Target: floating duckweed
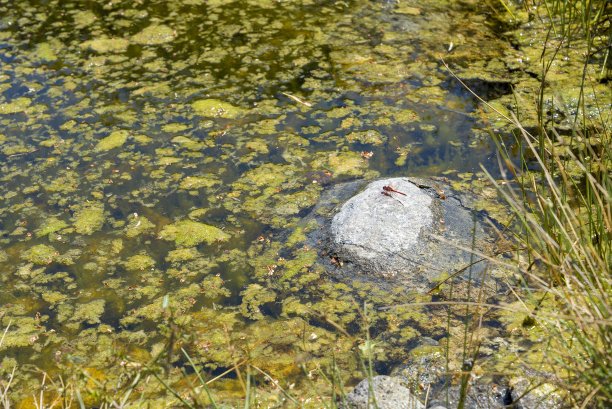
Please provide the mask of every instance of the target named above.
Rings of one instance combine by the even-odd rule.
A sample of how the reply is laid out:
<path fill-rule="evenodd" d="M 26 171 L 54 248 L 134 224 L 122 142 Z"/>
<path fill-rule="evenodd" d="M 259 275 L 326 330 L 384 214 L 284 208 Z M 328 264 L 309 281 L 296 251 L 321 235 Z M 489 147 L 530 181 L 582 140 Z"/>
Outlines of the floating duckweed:
<path fill-rule="evenodd" d="M 204 217 L 208 210 L 205 208 L 199 208 L 189 212 L 189 217 L 192 219 L 196 219 Z"/>
<path fill-rule="evenodd" d="M 150 220 L 143 216 L 137 216 L 132 218 L 131 218 L 129 223 L 125 229 L 125 233 L 127 238 L 133 238 L 141 234 L 148 234 L 152 232 L 155 226 Z"/>
<path fill-rule="evenodd" d="M 340 125 L 340 128 L 345 129 L 353 128 L 354 127 L 358 127 L 362 125 L 362 121 L 360 119 L 353 117 L 348 117 L 344 119 L 343 119 Z M 348 137 L 346 138 L 350 140 L 356 138 L 350 138 Z"/>
<path fill-rule="evenodd" d="M 265 288 L 258 284 L 250 284 L 241 294 L 242 298 L 242 302 L 239 308 L 240 312 L 246 317 L 253 319 L 263 319 L 264 317 L 260 309 L 261 305 L 267 303 L 276 301 L 276 294 L 274 291 Z"/>
<path fill-rule="evenodd" d="M 100 230 L 105 220 L 104 211 L 104 205 L 98 202 L 84 203 L 77 211 L 73 219 L 73 225 L 78 233 L 89 235 L 96 231 Z"/>
<path fill-rule="evenodd" d="M 138 254 L 128 258 L 124 263 L 124 267 L 129 271 L 141 271 L 152 267 L 155 265 L 155 261 L 150 256 L 143 254 Z"/>
<path fill-rule="evenodd" d="M 186 248 L 181 248 L 170 251 L 165 259 L 169 262 L 172 263 L 182 262 L 194 259 L 201 257 L 201 255 L 195 247 L 188 247 Z"/>
<path fill-rule="evenodd" d="M 43 187 L 49 192 L 61 192 L 66 193 L 75 191 L 77 187 L 80 183 L 80 175 L 72 170 L 65 171 L 59 172 L 59 177 L 52 179 L 48 184 Z"/>
<path fill-rule="evenodd" d="M 393 118 L 396 123 L 405 124 L 416 122 L 418 122 L 420 119 L 419 115 L 413 110 L 409 109 L 403 109 L 398 112 L 393 113 Z"/>
<path fill-rule="evenodd" d="M 40 227 L 36 231 L 37 237 L 45 236 L 51 233 L 59 232 L 61 230 L 68 227 L 68 223 L 63 220 L 59 219 L 55 217 L 51 217 L 44 220 Z"/>
<path fill-rule="evenodd" d="M 55 259 L 56 255 L 56 249 L 50 245 L 42 244 L 38 244 L 26 250 L 21 253 L 21 258 L 23 259 L 39 265 L 43 265 L 51 263 Z"/>
<path fill-rule="evenodd" d="M 4 103 L 0 104 L 0 114 L 13 114 L 19 112 L 23 112 L 31 105 L 32 101 L 30 98 L 24 97 L 20 97 L 9 103 Z"/>
<path fill-rule="evenodd" d="M 319 186 L 314 184 L 309 185 L 303 190 L 287 195 L 278 195 L 279 200 L 273 211 L 277 214 L 283 216 L 293 215 L 298 213 L 301 209 L 308 208 L 315 204 L 319 197 Z"/>
<path fill-rule="evenodd" d="M 187 129 L 189 127 L 185 124 L 179 123 L 170 123 L 163 126 L 162 125 L 162 130 L 165 132 L 172 133 L 181 132 Z"/>
<path fill-rule="evenodd" d="M 159 165 L 165 166 L 169 166 L 175 163 L 181 162 L 182 160 L 181 158 L 174 156 L 161 156 L 163 157 L 158 158 L 157 163 Z"/>
<path fill-rule="evenodd" d="M 306 236 L 304 232 L 304 228 L 301 226 L 297 226 L 294 230 L 289 237 L 286 242 L 286 244 L 289 248 L 294 247 L 295 244 L 306 240 Z"/>
<path fill-rule="evenodd" d="M 169 27 L 165 25 L 152 24 L 144 29 L 140 32 L 136 34 L 131 37 L 132 41 L 140 44 L 151 45 L 155 45 L 162 44 L 170 42 L 174 40 L 174 31 Z"/>
<path fill-rule="evenodd" d="M 407 3 L 398 3 L 394 9 L 393 11 L 396 13 L 401 14 L 416 16 L 421 14 L 421 12 L 419 8 L 409 6 Z"/>
<path fill-rule="evenodd" d="M 250 140 L 246 143 L 244 145 L 247 149 L 260 154 L 266 154 L 270 151 L 267 145 L 265 140 L 262 138 L 256 138 Z"/>
<path fill-rule="evenodd" d="M 95 14 L 90 10 L 77 10 L 73 13 L 73 19 L 74 23 L 77 28 L 84 28 L 89 26 L 93 24 L 97 18 Z"/>
<path fill-rule="evenodd" d="M 39 339 L 39 335 L 47 330 L 44 326 L 39 329 L 40 322 L 33 317 L 21 316 L 18 321 L 13 321 L 9 328 L 8 324 L 11 321 L 3 321 L 2 325 L 9 330 L 4 335 L 2 348 L 22 347 L 32 346 L 33 340 L 35 341 Z"/>
<path fill-rule="evenodd" d="M 59 54 L 57 49 L 62 45 L 56 40 L 52 40 L 52 41 L 39 44 L 36 49 L 36 57 L 41 60 L 46 61 L 53 61 L 57 60 Z"/>
<path fill-rule="evenodd" d="M 55 261 L 61 264 L 66 265 L 70 265 L 75 264 L 75 261 L 79 259 L 79 258 L 82 254 L 82 249 L 74 248 L 76 249 L 71 249 L 64 253 L 55 257 Z"/>
<path fill-rule="evenodd" d="M 193 176 L 186 176 L 181 182 L 179 186 L 180 189 L 187 189 L 185 190 L 193 189 L 208 188 L 220 183 L 218 179 L 213 177 Z"/>
<path fill-rule="evenodd" d="M 433 132 L 437 129 L 436 125 L 432 124 L 422 123 L 423 124 L 419 124 L 419 129 L 429 132 Z"/>
<path fill-rule="evenodd" d="M 294 258 L 290 260 L 286 260 L 281 264 L 284 268 L 282 275 L 282 280 L 288 280 L 292 278 L 301 272 L 305 272 L 316 262 L 317 258 L 317 252 L 312 249 L 303 249 L 299 250 Z"/>
<path fill-rule="evenodd" d="M 100 140 L 96 146 L 94 151 L 106 151 L 122 146 L 127 140 L 129 133 L 127 130 L 119 130 L 113 132 L 108 136 Z"/>
<path fill-rule="evenodd" d="M 337 107 L 330 110 L 326 113 L 326 116 L 332 118 L 339 118 L 344 117 L 350 114 L 351 112 L 351 108 L 349 107 Z"/>
<path fill-rule="evenodd" d="M 42 299 L 51 304 L 54 304 L 67 298 L 68 298 L 68 296 L 65 292 L 53 291 L 46 291 L 42 293 Z"/>
<path fill-rule="evenodd" d="M 160 238 L 167 240 L 174 240 L 177 246 L 190 247 L 204 242 L 207 244 L 211 244 L 215 242 L 229 238 L 230 236 L 217 227 L 195 221 L 187 220 L 184 220 L 165 226 L 160 233 Z"/>
<path fill-rule="evenodd" d="M 153 141 L 153 138 L 147 136 L 142 134 L 137 134 L 133 136 L 133 140 L 143 145 L 145 145 Z"/>
<path fill-rule="evenodd" d="M 347 140 L 350 142 L 357 141 L 363 144 L 368 144 L 379 145 L 384 142 L 386 138 L 377 131 L 375 130 L 365 130 L 367 131 L 352 132 L 346 135 Z"/>
<path fill-rule="evenodd" d="M 343 175 L 357 176 L 362 175 L 365 169 L 368 165 L 366 161 L 356 152 L 348 151 L 346 152 L 335 152 L 331 153 L 324 158 L 316 159 L 313 163 L 313 168 L 332 168 L 334 175 L 345 174 Z"/>
<path fill-rule="evenodd" d="M 198 292 L 204 294 L 206 298 L 216 300 L 218 301 L 221 297 L 226 297 L 230 296 L 231 292 L 224 285 L 224 281 L 219 277 L 215 275 L 210 277 L 210 275 L 203 279 L 200 283 L 199 287 Z"/>
<path fill-rule="evenodd" d="M 89 48 L 95 51 L 100 53 L 115 52 L 121 52 L 126 51 L 130 41 L 120 38 L 110 38 L 103 36 L 93 40 L 88 40 L 81 44 L 81 47 L 85 48 Z"/>
<path fill-rule="evenodd" d="M 235 106 L 230 103 L 215 99 L 205 99 L 203 100 L 199 100 L 192 103 L 192 107 L 197 114 L 209 117 L 221 117 L 231 119 L 244 115 L 245 110 Z"/>
<path fill-rule="evenodd" d="M 193 139 L 183 136 L 177 136 L 173 138 L 172 137 L 172 142 L 178 144 L 183 148 L 190 150 L 196 151 L 200 150 L 205 147 L 205 143 L 204 142 Z"/>
<path fill-rule="evenodd" d="M 85 322 L 89 324 L 95 324 L 100 323 L 100 318 L 104 312 L 105 308 L 106 301 L 102 299 L 98 299 L 85 303 L 78 303 L 74 311 L 70 317 L 69 321 L 77 323 Z"/>
<path fill-rule="evenodd" d="M 284 183 L 290 177 L 291 173 L 292 167 L 287 165 L 280 165 L 267 163 L 245 172 L 240 181 L 245 181 L 248 185 L 262 187 L 260 186 L 278 187 Z"/>

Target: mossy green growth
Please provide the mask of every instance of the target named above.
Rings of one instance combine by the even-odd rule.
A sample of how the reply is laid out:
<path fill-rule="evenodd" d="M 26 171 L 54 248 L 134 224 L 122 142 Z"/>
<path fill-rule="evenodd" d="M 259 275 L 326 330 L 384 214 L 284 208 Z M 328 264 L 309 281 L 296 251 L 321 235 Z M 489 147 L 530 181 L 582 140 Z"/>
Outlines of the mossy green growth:
<path fill-rule="evenodd" d="M 56 249 L 50 245 L 42 244 L 38 244 L 26 250 L 21 253 L 21 258 L 30 262 L 40 265 L 49 264 L 55 259 L 56 255 Z"/>
<path fill-rule="evenodd" d="M 195 177 L 187 176 L 180 182 L 179 188 L 187 190 L 192 189 L 208 188 L 221 183 L 217 178 L 211 177 L 193 176 Z"/>
<path fill-rule="evenodd" d="M 140 144 L 145 145 L 153 141 L 153 138 L 150 137 L 142 134 L 137 134 L 133 136 L 133 140 Z"/>
<path fill-rule="evenodd" d="M 252 319 L 263 319 L 264 315 L 261 313 L 260 306 L 265 303 L 274 302 L 276 298 L 276 294 L 274 291 L 265 288 L 258 284 L 250 284 L 247 289 L 241 292 L 242 302 L 239 308 L 241 313 L 246 317 Z"/>
<path fill-rule="evenodd" d="M 94 150 L 98 152 L 102 151 L 106 151 L 122 146 L 127 140 L 129 134 L 127 130 L 119 130 L 113 132 L 108 136 L 100 140 L 96 146 Z"/>
<path fill-rule="evenodd" d="M 294 172 L 294 167 L 287 165 L 283 165 L 267 163 L 253 169 L 246 171 L 236 184 L 242 182 L 249 186 L 255 186 L 260 187 L 264 186 L 271 187 L 279 187 L 288 180 Z"/>
<path fill-rule="evenodd" d="M 97 202 L 91 202 L 82 205 L 77 211 L 73 219 L 73 225 L 78 233 L 89 235 L 96 231 L 100 230 L 105 220 L 104 211 L 104 204 Z"/>
<path fill-rule="evenodd" d="M 91 40 L 86 41 L 81 44 L 81 48 L 88 48 L 99 53 L 116 52 L 121 52 L 126 51 L 129 44 L 128 40 L 121 38 L 109 38 L 105 36 L 101 36 L 101 37 Z"/>
<path fill-rule="evenodd" d="M 51 233 L 58 232 L 64 228 L 68 227 L 68 223 L 63 220 L 59 219 L 55 217 L 51 217 L 44 220 L 40 227 L 35 232 L 37 237 L 45 236 Z"/>
<path fill-rule="evenodd" d="M 169 27 L 165 25 L 152 24 L 144 29 L 140 32 L 132 36 L 131 40 L 137 43 L 147 45 L 154 45 L 167 43 L 172 41 L 175 37 L 174 31 Z"/>
<path fill-rule="evenodd" d="M 439 358 L 444 356 L 444 348 L 441 346 L 424 345 L 420 345 L 410 351 L 410 355 L 415 358 L 428 357 Z"/>
<path fill-rule="evenodd" d="M 154 230 L 155 225 L 151 222 L 144 216 L 137 216 L 132 218 L 128 224 L 125 229 L 125 233 L 127 238 L 133 238 L 141 234 L 145 234 L 150 233 Z"/>
<path fill-rule="evenodd" d="M 23 112 L 31 105 L 32 101 L 30 98 L 24 97 L 20 97 L 9 103 L 4 103 L 0 104 L 0 114 L 13 114 L 19 112 Z"/>
<path fill-rule="evenodd" d="M 367 131 L 352 132 L 346 135 L 347 140 L 350 142 L 356 141 L 365 144 L 380 145 L 387 139 L 376 130 L 365 130 Z"/>
<path fill-rule="evenodd" d="M 82 304 L 78 303 L 73 313 L 69 319 L 69 321 L 76 322 L 85 322 L 89 324 L 93 324 L 100 323 L 100 316 L 104 313 L 106 301 L 102 299 L 98 299 Z"/>
<path fill-rule="evenodd" d="M 227 239 L 231 236 L 220 229 L 214 226 L 190 220 L 182 220 L 165 226 L 160 233 L 160 238 L 167 240 L 173 240 L 177 246 L 188 247 L 194 246 L 204 242 L 207 244 L 211 244 L 218 241 Z"/>
<path fill-rule="evenodd" d="M 175 263 L 182 262 L 199 258 L 201 255 L 195 247 L 188 247 L 186 248 L 181 248 L 170 251 L 166 257 L 165 260 L 171 263 Z"/>
<path fill-rule="evenodd" d="M 231 119 L 244 115 L 245 111 L 244 109 L 237 107 L 230 103 L 215 99 L 196 100 L 192 105 L 193 110 L 199 115 L 210 117 L 221 117 Z"/>
<path fill-rule="evenodd" d="M 189 218 L 192 219 L 198 219 L 204 217 L 208 211 L 208 209 L 204 208 L 197 208 L 199 209 L 195 209 L 189 212 Z"/>
<path fill-rule="evenodd" d="M 185 124 L 179 123 L 170 123 L 163 126 L 162 127 L 163 131 L 170 133 L 182 132 L 183 131 L 187 129 L 189 127 Z"/>
<path fill-rule="evenodd" d="M 301 226 L 297 226 L 294 230 L 289 237 L 286 242 L 286 244 L 289 248 L 293 247 L 296 243 L 302 242 L 306 240 L 306 236 L 304 232 L 304 228 Z"/>
<path fill-rule="evenodd" d="M 54 39 L 49 42 L 45 42 L 38 45 L 36 51 L 36 57 L 43 61 L 49 62 L 57 60 L 58 56 L 58 52 L 61 45 L 57 39 Z"/>
<path fill-rule="evenodd" d="M 35 321 L 34 317 L 21 317 L 9 327 L 7 322 L 10 316 L 8 316 L 2 323 L 4 328 L 9 330 L 4 334 L 2 347 L 5 349 L 17 347 L 23 347 L 32 346 L 32 340 L 37 340 L 41 332 L 44 332 L 45 328 L 37 328 L 39 322 Z M 11 354 L 2 354 L 6 356 Z"/>
<path fill-rule="evenodd" d="M 367 161 L 362 158 L 359 153 L 351 151 L 344 152 L 334 152 L 324 156 L 321 155 L 312 162 L 312 168 L 316 169 L 323 168 L 328 168 L 333 170 L 334 175 L 340 175 L 340 174 L 352 176 L 362 176 L 368 165 Z"/>
<path fill-rule="evenodd" d="M 202 150 L 205 146 L 205 143 L 200 141 L 183 136 L 175 136 L 171 141 L 179 145 L 183 148 L 194 151 Z"/>
<path fill-rule="evenodd" d="M 149 256 L 144 254 L 138 254 L 128 258 L 124 263 L 125 268 L 130 271 L 142 271 L 149 268 L 153 267 L 155 264 L 155 260 Z"/>
<path fill-rule="evenodd" d="M 291 279 L 299 273 L 306 273 L 312 265 L 316 262 L 317 258 L 317 254 L 315 250 L 311 249 L 307 250 L 299 250 L 296 255 L 295 258 L 281 262 L 279 266 L 285 267 L 282 273 L 282 280 L 287 280 Z"/>

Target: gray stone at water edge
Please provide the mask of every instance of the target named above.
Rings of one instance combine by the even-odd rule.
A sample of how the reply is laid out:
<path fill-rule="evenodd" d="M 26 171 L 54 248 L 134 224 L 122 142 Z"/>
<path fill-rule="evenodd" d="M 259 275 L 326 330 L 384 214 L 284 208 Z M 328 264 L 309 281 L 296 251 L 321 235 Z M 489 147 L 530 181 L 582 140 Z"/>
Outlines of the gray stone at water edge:
<path fill-rule="evenodd" d="M 419 240 L 422 230 L 432 231 L 433 215 L 431 208 L 432 197 L 414 184 L 405 179 L 396 178 L 376 181 L 369 184 L 366 189 L 346 202 L 332 220 L 331 233 L 335 244 L 339 245 L 345 257 L 350 259 L 354 257 L 378 267 L 383 272 L 391 272 L 384 260 L 388 257 L 410 259 L 411 255 L 419 252 L 423 247 Z M 406 195 L 389 191 L 385 196 L 383 187 L 389 185 Z"/>
<path fill-rule="evenodd" d="M 487 252 L 487 245 L 493 242 L 492 236 L 485 231 L 482 214 L 473 211 L 462 203 L 468 199 L 463 199 L 460 193 L 451 191 L 450 186 L 442 182 L 429 179 L 403 178 L 391 178 L 371 182 L 363 190 L 346 201 L 332 218 L 329 227 L 328 250 L 342 265 L 342 270 L 348 274 L 362 273 L 372 277 L 394 278 L 395 282 L 406 284 L 406 288 L 425 288 L 443 273 L 450 274 L 470 264 L 473 259 L 470 249 L 474 247 L 478 251 Z M 382 190 L 387 185 L 404 194 Z M 472 268 L 475 274 L 484 267 L 482 263 Z"/>
<path fill-rule="evenodd" d="M 368 409 L 377 407 L 380 409 L 425 409 L 425 406 L 404 386 L 395 378 L 387 376 L 377 376 L 373 378 L 373 389 L 376 405 L 373 402 L 370 395 L 368 378 L 362 381 L 348 394 L 346 398 L 350 408 L 357 409 Z"/>

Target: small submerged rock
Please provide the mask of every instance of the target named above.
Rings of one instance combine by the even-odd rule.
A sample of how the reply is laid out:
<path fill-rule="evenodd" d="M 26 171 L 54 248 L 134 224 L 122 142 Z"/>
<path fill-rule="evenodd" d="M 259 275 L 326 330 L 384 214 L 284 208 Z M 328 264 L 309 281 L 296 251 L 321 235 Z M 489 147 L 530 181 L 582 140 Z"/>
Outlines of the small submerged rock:
<path fill-rule="evenodd" d="M 313 183 L 324 185 L 330 183 L 332 179 L 332 175 L 331 172 L 327 171 L 312 171 L 307 173 L 306 177 Z"/>
<path fill-rule="evenodd" d="M 425 407 L 397 378 L 386 376 L 377 376 L 372 379 L 372 391 L 374 392 L 375 402 L 371 395 L 369 382 L 366 378 L 358 384 L 346 397 L 347 402 L 350 408 L 357 409 L 368 409 L 372 408 L 387 409 L 425 409 Z"/>

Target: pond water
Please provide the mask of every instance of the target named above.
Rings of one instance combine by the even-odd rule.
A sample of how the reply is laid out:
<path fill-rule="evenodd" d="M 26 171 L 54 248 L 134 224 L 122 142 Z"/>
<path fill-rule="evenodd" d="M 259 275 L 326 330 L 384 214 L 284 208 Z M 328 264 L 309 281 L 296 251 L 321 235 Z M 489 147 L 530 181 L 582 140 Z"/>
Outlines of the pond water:
<path fill-rule="evenodd" d="M 329 183 L 382 176 L 445 176 L 455 180 L 470 179 L 481 163 L 493 169 L 494 151 L 477 108 L 477 101 L 454 80 L 441 62 L 442 56 L 467 78 L 489 99 L 511 92 L 503 77 L 509 44 L 498 38 L 496 21 L 479 1 L 286 1 L 255 0 L 111 1 L 26 1 L 0 3 L 0 179 L 0 212 L 1 324 L 10 327 L 4 340 L 2 372 L 15 362 L 49 369 L 67 362 L 101 370 L 111 364 L 117 348 L 130 352 L 131 360 L 146 359 L 163 347 L 160 325 L 168 316 L 163 297 L 182 324 L 201 337 L 189 343 L 208 363 L 207 369 L 220 371 L 233 363 L 227 340 L 243 355 L 245 341 L 261 366 L 278 376 L 290 376 L 296 369 L 285 369 L 297 358 L 293 343 L 313 357 L 336 344 L 340 355 L 353 348 L 325 321 L 306 318 L 311 310 L 327 312 L 330 319 L 357 332 L 360 320 L 352 299 L 382 304 L 406 299 L 399 288 L 392 296 L 361 283 L 354 289 L 333 281 L 317 268 L 315 251 L 301 246 L 304 226 L 298 223 Z M 377 339 L 386 349 L 378 358 L 383 364 L 403 361 L 408 351 L 407 341 L 421 335 L 440 339 L 444 334 L 418 308 L 393 320 L 394 333 Z M 382 328 L 392 321 L 389 314 L 376 318 Z"/>

